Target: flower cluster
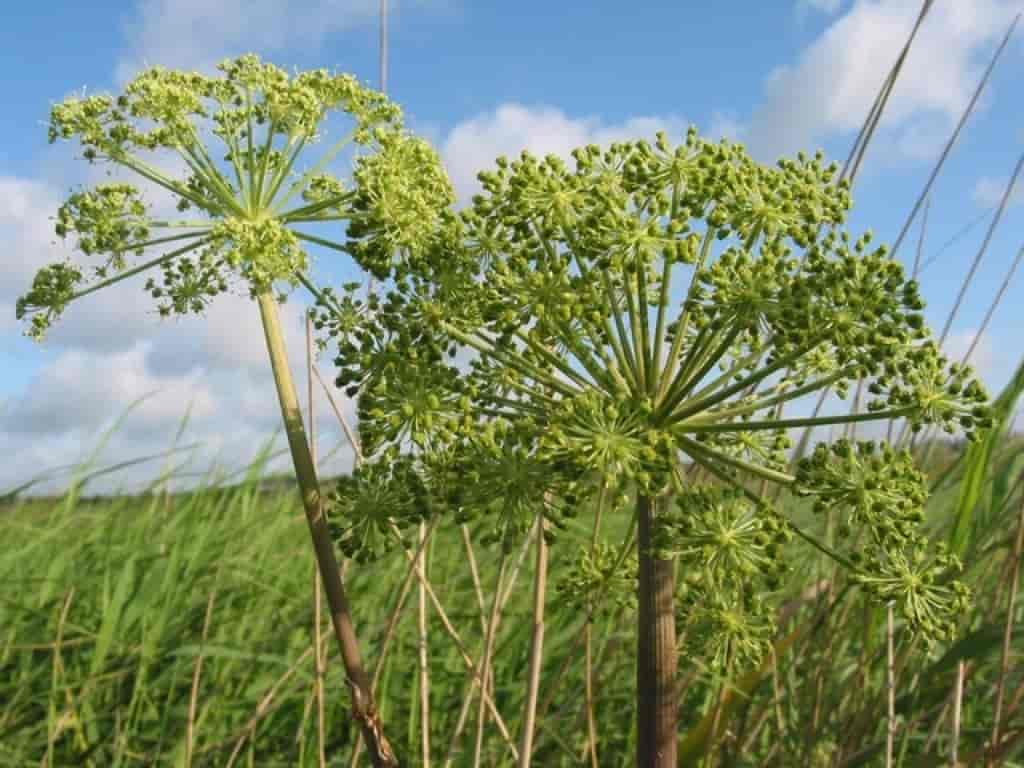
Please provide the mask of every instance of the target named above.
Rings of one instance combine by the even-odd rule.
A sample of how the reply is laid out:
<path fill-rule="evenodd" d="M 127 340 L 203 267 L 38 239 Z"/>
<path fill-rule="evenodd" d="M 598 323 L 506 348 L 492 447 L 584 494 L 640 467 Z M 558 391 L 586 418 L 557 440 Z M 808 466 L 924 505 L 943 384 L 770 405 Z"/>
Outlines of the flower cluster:
<path fill-rule="evenodd" d="M 162 286 L 157 286 L 154 278 L 148 278 L 144 287 L 158 303 L 157 307 L 160 317 L 168 317 L 172 314 L 202 313 L 214 297 L 229 290 L 222 258 L 218 258 L 213 249 L 203 249 L 195 258 L 183 257 L 161 263 Z"/>
<path fill-rule="evenodd" d="M 226 290 L 229 277 L 236 274 L 249 285 L 251 297 L 270 291 L 275 281 L 286 280 L 294 287 L 310 262 L 305 249 L 310 243 L 353 254 L 363 267 L 380 272 L 391 250 L 421 251 L 452 203 L 451 187 L 435 151 L 403 129 L 401 111 L 384 96 L 359 84 L 352 76 L 317 70 L 291 76 L 250 54 L 218 64 L 222 78 L 150 67 L 129 83 L 120 96 L 72 97 L 51 108 L 49 141 L 78 137 L 87 160 L 116 163 L 172 195 L 178 212 L 195 211 L 195 220 L 167 220 L 152 216 L 134 186 L 111 183 L 73 194 L 58 212 L 56 231 L 60 237 L 76 236 L 78 248 L 87 256 L 104 255 L 108 261 L 94 270 L 102 282 L 81 289 L 82 270 L 55 265 L 45 268 L 16 309 L 19 319 L 34 312 L 30 334 L 40 339 L 69 301 L 142 271 L 161 266 L 165 282 L 146 281 L 146 289 L 161 303 L 160 314 L 202 311 L 210 298 Z M 302 174 L 293 173 L 303 149 L 320 139 L 316 129 L 332 109 L 345 111 L 355 128 L 327 151 L 318 164 Z M 350 188 L 324 171 L 323 167 L 352 141 L 362 146 Z M 349 220 L 352 247 L 301 231 L 303 224 Z M 183 179 L 172 178 L 135 153 L 169 149 L 188 169 Z M 131 268 L 124 257 L 158 249 L 170 246 L 148 262 Z M 215 152 L 202 142 L 205 120 L 223 147 Z M 154 236 L 158 228 L 171 231 L 165 236 Z M 288 208 L 296 194 L 302 200 Z"/>
<path fill-rule="evenodd" d="M 67 99 L 50 110 L 49 142 L 78 135 L 90 161 L 104 156 L 113 159 L 131 149 L 173 148 L 197 136 L 191 117 L 209 117 L 216 125 L 215 134 L 230 144 L 252 124 L 272 124 L 274 132 L 289 136 L 314 138 L 319 124 L 330 109 L 343 109 L 355 118 L 358 126 L 353 139 L 362 144 L 370 143 L 374 125 L 401 125 L 401 110 L 380 93 L 364 88 L 350 75 L 332 75 L 323 69 L 300 73 L 291 80 L 283 70 L 260 61 L 256 55 L 246 54 L 234 60 L 225 60 L 216 66 L 225 75 L 222 79 L 155 66 L 144 71 L 126 86 L 124 93 L 116 99 L 106 95 Z M 240 162 L 255 158 L 255 147 L 248 147 L 237 155 Z M 149 131 L 143 131 L 131 122 L 136 118 L 157 124 Z"/>
<path fill-rule="evenodd" d="M 410 461 L 395 456 L 393 461 L 370 463 L 356 467 L 351 475 L 342 477 L 326 501 L 328 524 L 332 537 L 346 556 L 360 562 L 367 562 L 380 557 L 393 548 L 396 542 L 392 525 L 401 532 L 430 516 L 426 487 Z"/>
<path fill-rule="evenodd" d="M 969 440 L 976 440 L 976 428 L 989 429 L 993 423 L 985 389 L 974 376 L 972 367 L 949 362 L 947 358 L 939 353 L 936 345 L 932 341 L 910 352 L 900 371 L 902 379 L 893 384 L 890 399 L 895 405 L 913 408 L 916 412 L 912 420 L 913 431 L 919 431 L 926 424 L 940 424 L 948 435 L 955 433 L 957 427 L 963 430 Z M 894 372 L 889 371 L 888 376 L 895 378 Z"/>
<path fill-rule="evenodd" d="M 117 260 L 118 269 L 123 269 L 123 254 L 132 244 L 144 241 L 149 235 L 149 227 L 146 218 L 146 208 L 135 189 L 125 184 L 98 185 L 93 191 L 75 193 L 58 209 L 56 234 L 63 239 L 72 232 L 78 235 L 78 248 L 86 255 L 110 253 Z M 136 249 L 136 255 L 141 255 L 141 249 Z M 98 276 L 105 277 L 105 269 Z"/>
<path fill-rule="evenodd" d="M 887 445 L 877 446 L 872 440 L 853 444 L 844 439 L 830 446 L 818 445 L 812 455 L 799 462 L 794 490 L 798 496 L 814 498 L 814 511 L 834 510 L 840 513 L 839 539 L 846 542 L 852 532 L 851 522 L 866 526 L 872 540 L 870 546 L 849 553 L 854 569 L 850 577 L 866 589 L 869 595 L 883 602 L 895 602 L 910 626 L 924 637 L 930 648 L 936 640 L 952 635 L 956 620 L 971 598 L 968 588 L 952 577 L 961 570 L 960 562 L 940 543 L 932 556 L 920 531 L 927 492 L 924 474 L 914 467 L 909 451 L 896 452 Z"/>
<path fill-rule="evenodd" d="M 740 489 L 703 486 L 687 487 L 675 497 L 675 506 L 660 517 L 652 542 L 659 558 L 675 558 L 682 577 L 679 587 L 680 620 L 688 641 L 687 650 L 718 665 L 730 664 L 732 668 L 757 663 L 766 650 L 774 628 L 773 614 L 766 604 L 765 594 L 779 588 L 788 567 L 783 557 L 783 549 L 793 535 L 784 519 L 767 504 L 753 505 Z"/>
<path fill-rule="evenodd" d="M 655 493 L 667 487 L 674 462 L 673 444 L 668 436 L 647 427 L 650 404 L 623 401 L 617 402 L 597 391 L 589 390 L 574 397 L 561 399 L 548 415 L 551 426 L 539 436 L 540 456 L 549 461 L 567 461 L 596 471 L 606 485 L 613 486 L 635 483 L 647 492 Z"/>
<path fill-rule="evenodd" d="M 991 425 L 984 390 L 969 369 L 948 364 L 924 325 L 919 287 L 867 232 L 853 239 L 842 227 L 850 202 L 848 186 L 834 179 L 836 167 L 801 154 L 772 168 L 754 163 L 739 144 L 707 142 L 690 129 L 683 145 L 673 148 L 665 138 L 574 149 L 574 169 L 555 156 L 503 158 L 478 176 L 484 191 L 454 217 L 441 213 L 399 259 L 352 244 L 379 278 L 393 278 L 393 288 L 375 311 L 363 313 L 340 347 L 339 363 L 350 392 L 374 400 L 384 366 L 405 381 L 399 395 L 367 414 L 372 423 L 394 425 L 374 432 L 384 445 L 407 439 L 427 413 L 444 444 L 488 445 L 489 459 L 515 476 L 513 500 L 532 483 L 532 504 L 550 483 L 540 482 L 546 468 L 654 497 L 671 489 L 680 454 L 730 485 L 751 474 L 851 510 L 849 523 L 869 526 L 881 559 L 892 569 L 920 522 L 920 488 L 906 459 L 884 453 L 878 461 L 841 444 L 789 473 L 785 429 L 897 418 L 963 429 L 969 438 Z M 693 571 L 710 594 L 715 578 L 729 583 L 714 563 L 731 562 L 736 574 L 754 568 L 769 589 L 779 575 L 761 571 L 778 558 L 777 532 L 787 530 L 768 511 L 744 512 L 743 497 L 683 491 L 684 513 L 663 532 L 679 539 L 661 554 L 704 563 Z M 732 637 L 728 657 L 753 659 L 766 624 L 736 619 L 758 604 L 748 582 L 716 602 L 711 598 L 691 604 L 722 637 Z M 830 388 L 844 397 L 851 382 L 865 379 L 872 397 L 865 413 L 780 421 L 773 411 L 788 402 Z M 507 490 L 502 477 L 470 472 L 469 486 L 496 499 Z M 715 549 L 721 531 L 734 531 L 743 547 Z M 469 362 L 461 368 L 440 363 L 461 351 Z M 689 286 L 677 284 L 679 273 L 689 274 Z M 383 206 L 384 194 L 366 200 Z"/>
<path fill-rule="evenodd" d="M 758 665 L 769 651 L 775 632 L 773 605 L 753 588 L 745 588 L 731 592 L 711 592 L 695 588 L 700 574 L 695 574 L 693 578 L 684 577 L 684 584 L 690 585 L 680 602 L 679 611 L 682 620 L 680 630 L 685 633 L 679 650 L 689 658 L 697 658 L 716 671 L 731 674 Z"/>
<path fill-rule="evenodd" d="M 755 507 L 740 489 L 705 486 L 688 487 L 675 497 L 675 507 L 661 517 L 654 535 L 654 547 L 665 558 L 678 558 L 682 568 L 701 570 L 704 577 L 700 582 L 711 588 L 727 589 L 759 579 L 771 588 L 777 588 L 787 567 L 782 557 L 782 549 L 793 537 L 783 518 L 770 506 Z"/>
<path fill-rule="evenodd" d="M 442 209 L 454 202 L 454 192 L 434 150 L 424 141 L 379 130 L 376 134 L 381 151 L 358 159 L 353 175 L 357 186 L 353 199 L 348 235 L 350 252 L 363 267 L 380 279 L 385 279 L 396 266 L 393 255 L 396 251 L 405 253 L 407 258 L 415 258 L 428 246 L 439 226 Z M 396 275 L 400 278 L 405 270 L 399 269 Z"/>
<path fill-rule="evenodd" d="M 577 516 L 580 502 L 590 490 L 578 465 L 567 462 L 552 462 L 539 458 L 531 439 L 533 430 L 527 425 L 513 425 L 501 418 L 483 423 L 478 429 L 478 434 L 463 442 L 461 478 L 467 487 L 461 498 L 462 505 L 456 517 L 461 521 L 477 520 L 481 527 L 480 542 L 485 545 L 499 544 L 507 550 L 527 533 L 540 512 L 551 525 L 543 533 L 550 544 L 558 531 L 566 529 L 569 520 Z"/>
<path fill-rule="evenodd" d="M 798 462 L 794 491 L 797 496 L 814 498 L 814 512 L 823 513 L 830 509 L 848 514 L 840 523 L 839 536 L 845 539 L 851 532 L 851 523 L 868 525 L 878 543 L 902 545 L 911 538 L 924 517 L 923 508 L 927 494 L 924 474 L 915 467 L 909 451 L 896 452 L 889 445 L 866 441 L 854 444 L 844 438 L 831 445 L 818 444 L 812 454 Z"/>
<path fill-rule="evenodd" d="M 269 218 L 252 220 L 235 217 L 225 217 L 210 228 L 210 235 L 213 245 L 221 254 L 226 264 L 239 271 L 257 293 L 268 288 L 276 279 L 289 279 L 295 284 L 294 273 L 305 271 L 308 266 L 306 254 L 294 232 L 290 230 L 279 220 Z"/>
<path fill-rule="evenodd" d="M 42 340 L 51 324 L 63 311 L 65 307 L 73 298 L 75 286 L 83 279 L 82 272 L 71 263 L 56 263 L 42 268 L 35 275 L 31 289 L 16 301 L 16 319 L 20 320 L 28 314 L 32 315 L 30 327 L 25 332 L 28 337 L 37 340 Z"/>
<path fill-rule="evenodd" d="M 626 555 L 608 544 L 600 542 L 592 549 L 581 547 L 579 555 L 555 588 L 559 598 L 580 609 L 592 608 L 595 616 L 607 615 L 613 610 L 636 610 L 636 583 L 638 562 L 635 555 Z"/>
<path fill-rule="evenodd" d="M 971 597 L 969 588 L 953 577 L 962 571 L 962 564 L 956 556 L 949 553 L 941 541 L 931 553 L 923 541 L 917 541 L 903 550 L 879 552 L 869 557 L 857 559 L 858 568 L 852 578 L 879 602 L 894 602 L 909 625 L 931 650 L 939 639 L 952 637 L 957 629 L 957 620 L 969 608 Z"/>

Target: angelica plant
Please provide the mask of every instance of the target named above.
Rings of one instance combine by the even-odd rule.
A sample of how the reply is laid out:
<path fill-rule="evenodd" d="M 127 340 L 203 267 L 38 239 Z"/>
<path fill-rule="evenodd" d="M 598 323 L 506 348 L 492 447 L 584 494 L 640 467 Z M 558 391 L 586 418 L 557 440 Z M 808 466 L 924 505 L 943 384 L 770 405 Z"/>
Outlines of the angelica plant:
<path fill-rule="evenodd" d="M 535 424 L 496 418 L 478 404 L 479 386 L 453 362 L 455 345 L 441 347 L 425 319 L 407 312 L 397 292 L 359 298 L 359 283 L 344 284 L 341 297 L 329 288 L 309 287 L 316 297 L 313 326 L 325 336 L 316 341 L 322 352 L 332 340 L 337 349 L 334 361 L 340 370 L 334 384 L 357 399 L 359 442 L 366 459 L 331 495 L 329 513 L 332 535 L 348 556 L 368 562 L 379 558 L 404 541 L 394 536 L 435 515 L 448 515 L 457 524 L 481 522 L 483 544 L 499 544 L 507 552 L 527 532 L 541 509 L 557 532 L 577 513 L 583 470 L 576 462 L 551 462 L 532 449 Z M 458 220 L 449 214 L 442 216 L 442 236 L 434 239 L 426 251 L 406 254 L 427 269 L 428 250 L 442 259 L 458 245 L 444 235 L 460 231 Z M 411 278 L 416 268 L 403 259 L 395 263 L 391 275 L 399 281 Z M 360 493 L 378 501 L 359 505 L 352 501 Z"/>
<path fill-rule="evenodd" d="M 151 216 L 137 188 L 123 183 L 104 184 L 73 194 L 58 210 L 56 232 L 63 237 L 74 236 L 83 255 L 103 260 L 93 270 L 96 281 L 87 287 L 87 268 L 68 261 L 40 269 L 27 293 L 16 302 L 17 318 L 32 317 L 26 334 L 39 340 L 70 302 L 142 272 L 160 269 L 162 279 L 144 283 L 162 315 L 199 313 L 232 282 L 241 281 L 258 304 L 280 406 L 314 549 L 352 695 L 352 714 L 360 726 L 375 766 L 398 765 L 384 733 L 361 658 L 346 596 L 322 509 L 323 503 L 287 361 L 273 288 L 274 282 L 309 285 L 307 248 L 314 244 L 349 254 L 374 274 L 388 271 L 395 252 L 419 252 L 453 197 L 449 181 L 431 147 L 403 130 L 400 108 L 348 75 L 309 70 L 293 77 L 251 54 L 218 65 L 222 78 L 154 67 L 134 78 L 117 98 L 106 95 L 67 99 L 51 108 L 49 141 L 78 137 L 87 160 L 120 166 L 171 194 L 181 215 L 191 211 L 191 218 L 171 219 Z M 298 174 L 300 156 L 320 139 L 319 126 L 330 112 L 348 113 L 354 126 L 311 167 Z M 357 157 L 351 185 L 323 170 L 339 151 L 352 144 L 365 151 Z M 169 151 L 188 167 L 186 178 L 173 178 L 140 157 L 140 151 Z M 310 224 L 349 222 L 346 241 L 334 241 L 302 231 Z M 162 252 L 147 261 L 130 267 L 128 259 L 157 249 Z M 216 141 L 204 143 L 205 126 Z"/>
<path fill-rule="evenodd" d="M 786 461 L 789 428 L 904 418 L 916 429 L 933 423 L 971 438 L 990 423 L 985 392 L 968 368 L 948 364 L 924 324 L 918 287 L 867 233 L 853 239 L 842 226 L 851 203 L 847 184 L 834 182 L 836 167 L 801 154 L 772 168 L 755 163 L 739 144 L 707 142 L 690 129 L 682 146 L 670 147 L 667 138 L 574 149 L 574 170 L 556 157 L 497 158 L 496 169 L 478 174 L 484 190 L 464 212 L 442 218 L 437 234 L 422 252 L 393 266 L 393 289 L 339 347 L 340 383 L 382 404 L 361 414 L 361 428 L 383 444 L 397 445 L 410 430 L 444 428 L 449 440 L 480 440 L 570 475 L 575 485 L 561 489 L 563 506 L 578 502 L 587 488 L 604 484 L 620 508 L 633 490 L 637 523 L 637 765 L 643 768 L 676 764 L 675 676 L 679 651 L 725 665 L 760 658 L 773 631 L 762 595 L 777 587 L 784 569 L 784 545 L 796 538 L 840 561 L 870 594 L 901 607 L 912 629 L 933 640 L 948 631 L 967 594 L 953 576 L 958 563 L 943 552 L 931 553 L 919 528 L 926 489 L 907 456 L 869 442 L 821 447 L 791 472 Z M 833 549 L 801 529 L 743 484 L 750 477 L 768 480 L 839 514 L 843 524 L 867 532 Z M 869 380 L 872 398 L 863 414 L 784 419 L 772 417 L 776 406 L 831 386 L 844 397 L 851 381 Z M 528 474 L 499 485 L 479 472 L 463 479 L 473 492 L 525 492 Z M 721 482 L 713 487 L 685 484 L 677 468 L 684 457 Z M 462 349 L 472 357 L 462 375 L 438 372 L 441 359 Z M 589 562 L 574 580 L 587 591 L 602 566 Z M 395 368 L 383 388 L 380 372 L 388 359 Z M 677 649 L 677 624 L 687 629 L 687 644 Z M 399 361 L 398 349 L 414 350 Z"/>

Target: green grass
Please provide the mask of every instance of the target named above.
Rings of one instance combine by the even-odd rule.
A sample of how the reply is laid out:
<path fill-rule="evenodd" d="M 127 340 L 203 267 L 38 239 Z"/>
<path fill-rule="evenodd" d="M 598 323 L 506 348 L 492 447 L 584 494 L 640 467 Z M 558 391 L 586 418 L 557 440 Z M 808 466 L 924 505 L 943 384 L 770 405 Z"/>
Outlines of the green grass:
<path fill-rule="evenodd" d="M 156 493 L 87 501 L 73 487 L 63 498 L 17 501 L 0 509 L 0 765 L 184 766 L 190 729 L 194 765 L 257 765 L 316 765 L 317 724 L 313 697 L 311 563 L 305 519 L 293 487 L 261 481 L 263 454 L 239 485 L 171 495 Z M 835 594 L 840 596 L 817 631 L 808 632 L 825 603 L 806 600 L 780 629 L 780 637 L 799 629 L 797 640 L 779 655 L 778 668 L 735 682 L 750 698 L 734 697 L 720 710 L 715 765 L 878 765 L 885 725 L 885 622 L 838 578 Z M 992 453 L 985 515 L 986 530 L 972 529 L 968 580 L 979 593 L 974 614 L 963 617 L 961 639 L 930 660 L 915 652 L 897 672 L 897 714 L 912 726 L 896 736 L 906 765 L 928 765 L 917 756 L 945 753 L 951 732 L 947 723 L 958 652 L 971 661 L 959 737 L 961 756 L 982 745 L 992 725 L 992 690 L 998 678 L 1007 591 L 1005 568 L 1021 501 L 1015 475 L 1024 457 L 1021 441 L 1004 440 Z M 535 765 L 578 765 L 585 740 L 579 611 L 559 604 L 550 591 L 541 702 L 545 701 L 565 660 L 571 662 L 550 708 L 540 720 Z M 633 620 L 612 615 L 594 620 L 599 766 L 632 764 Z M 383 720 L 403 765 L 419 765 L 416 599 L 407 601 L 378 688 Z M 531 555 L 525 557 L 501 620 L 494 655 L 494 701 L 515 741 L 529 662 Z M 482 615 L 459 529 L 442 523 L 427 550 L 429 581 L 470 656 L 476 659 L 483 644 Z M 442 765 L 465 696 L 467 667 L 433 607 L 427 610 L 433 761 Z M 408 566 L 404 554 L 398 553 L 376 566 L 351 566 L 346 577 L 366 658 L 372 670 Z M 327 660 L 325 751 L 330 765 L 349 765 L 353 734 L 339 665 Z M 714 714 L 722 683 L 684 660 L 683 733 Z M 550 572 L 555 585 L 590 534 L 590 514 L 586 510 L 552 548 Z M 929 524 L 939 539 L 949 531 L 959 494 L 956 468 L 930 506 Z M 1005 679 L 1008 735 L 1024 729 L 1020 697 L 1023 681 L 1019 654 Z M 785 591 L 792 596 L 833 569 L 802 551 L 801 564 Z M 511 764 L 510 752 L 492 721 L 484 731 L 482 765 Z M 487 610 L 501 552 L 475 549 Z M 473 703 L 453 764 L 472 765 L 477 706 Z M 611 518 L 603 528 L 608 541 L 622 541 L 629 521 Z M 934 477 L 953 457 L 948 447 L 932 454 Z M 897 659 L 908 645 L 897 624 Z M 199 656 L 203 664 L 196 688 L 193 681 Z M 1013 623 L 1024 624 L 1019 600 Z"/>

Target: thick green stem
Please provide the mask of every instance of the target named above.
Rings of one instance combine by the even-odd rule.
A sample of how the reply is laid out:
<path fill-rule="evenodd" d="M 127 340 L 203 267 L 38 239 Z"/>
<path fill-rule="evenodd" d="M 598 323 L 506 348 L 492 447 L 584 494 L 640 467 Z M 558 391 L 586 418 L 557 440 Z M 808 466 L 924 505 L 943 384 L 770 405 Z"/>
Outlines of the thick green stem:
<path fill-rule="evenodd" d="M 369 679 L 363 666 L 354 627 L 337 560 L 322 510 L 322 499 L 293 381 L 287 361 L 277 307 L 272 292 L 268 289 L 261 292 L 257 297 L 269 355 L 299 488 L 311 536 L 314 552 L 329 606 L 332 623 L 345 668 L 352 701 L 352 715 L 359 724 L 375 768 L 393 768 L 398 766 L 397 759 L 383 733 L 381 721 L 375 705 Z"/>
<path fill-rule="evenodd" d="M 675 692 L 675 682 L 677 663 L 674 606 L 674 561 L 654 558 L 651 551 L 653 528 L 662 500 L 640 495 L 637 500 L 639 581 L 638 589 L 637 696 L 638 727 L 636 761 L 637 768 L 677 768 L 677 702 Z"/>

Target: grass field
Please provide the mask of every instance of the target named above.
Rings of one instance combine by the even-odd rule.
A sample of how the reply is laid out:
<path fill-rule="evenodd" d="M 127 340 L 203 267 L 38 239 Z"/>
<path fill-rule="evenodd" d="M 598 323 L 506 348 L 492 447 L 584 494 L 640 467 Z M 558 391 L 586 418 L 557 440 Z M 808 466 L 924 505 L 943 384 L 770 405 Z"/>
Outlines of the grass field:
<path fill-rule="evenodd" d="M 280 478 L 261 479 L 264 452 L 241 483 L 228 487 L 202 486 L 194 493 L 85 499 L 73 487 L 63 498 L 16 500 L 0 512 L 0 578 L 5 586 L 0 601 L 0 765 L 33 765 L 317 765 L 318 728 L 314 692 L 312 569 L 306 528 L 295 489 Z M 886 727 L 886 612 L 870 605 L 824 562 L 804 556 L 780 603 L 780 638 L 797 635 L 772 664 L 748 679 L 719 681 L 695 664 L 682 663 L 683 740 L 705 755 L 701 734 L 718 710 L 717 749 L 706 752 L 704 765 L 879 765 Z M 1024 451 L 1018 440 L 1004 442 L 994 454 L 971 534 L 966 578 L 976 591 L 975 610 L 962 618 L 960 640 L 927 659 L 895 626 L 896 747 L 904 765 L 939 765 L 922 757 L 949 753 L 958 658 L 966 661 L 958 737 L 961 761 L 990 736 L 998 682 L 1003 681 L 1004 732 L 1021 752 L 1024 686 L 1018 641 L 1003 659 L 1012 546 L 1021 508 L 1020 482 Z M 429 604 L 426 629 L 432 754 L 436 764 L 473 765 L 478 719 L 476 699 L 467 699 L 467 664 L 459 649 L 478 660 L 501 552 L 469 546 L 458 527 L 445 522 L 434 531 L 426 551 L 426 576 L 445 615 Z M 406 600 L 384 658 L 384 635 L 409 573 L 407 556 L 399 552 L 380 564 L 347 568 L 347 584 L 370 666 L 383 657 L 378 689 L 383 719 L 403 765 L 419 764 L 418 623 L 413 599 Z M 581 610 L 563 604 L 550 592 L 535 765 L 580 765 L 587 732 L 583 703 Z M 599 766 L 629 766 L 633 758 L 633 625 L 631 611 L 607 610 L 594 618 L 595 712 Z M 532 559 L 524 549 L 508 553 L 505 603 L 494 644 L 492 697 L 513 743 L 518 729 L 529 648 Z M 353 734 L 340 667 L 328 659 L 325 685 L 326 765 L 350 765 Z M 929 526 L 939 538 L 951 530 L 960 488 L 961 462 L 930 501 Z M 556 585 L 591 533 L 585 512 L 551 549 L 551 581 Z M 490 719 L 481 733 L 481 765 L 514 765 L 502 730 Z M 932 454 L 931 476 L 938 478 L 957 455 L 947 444 Z M 610 518 L 603 527 L 608 542 L 623 541 L 630 521 Z M 831 579 L 831 607 L 823 597 L 799 599 L 819 579 Z M 1019 599 L 1010 620 L 1019 634 L 1022 619 Z M 726 698 L 733 685 L 744 694 Z"/>

